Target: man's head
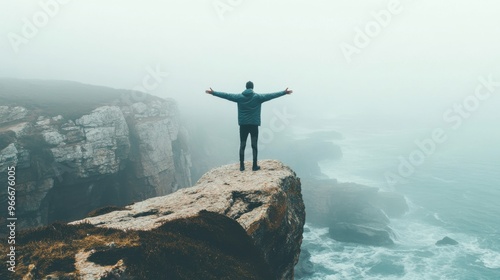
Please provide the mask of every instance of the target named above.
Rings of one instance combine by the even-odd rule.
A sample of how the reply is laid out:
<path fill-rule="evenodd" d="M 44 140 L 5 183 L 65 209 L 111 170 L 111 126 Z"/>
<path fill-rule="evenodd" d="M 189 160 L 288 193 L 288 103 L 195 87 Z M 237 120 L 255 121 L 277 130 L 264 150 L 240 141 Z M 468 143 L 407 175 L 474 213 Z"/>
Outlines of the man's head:
<path fill-rule="evenodd" d="M 246 89 L 253 89 L 254 87 L 254 86 L 253 82 L 249 81 L 246 83 Z"/>

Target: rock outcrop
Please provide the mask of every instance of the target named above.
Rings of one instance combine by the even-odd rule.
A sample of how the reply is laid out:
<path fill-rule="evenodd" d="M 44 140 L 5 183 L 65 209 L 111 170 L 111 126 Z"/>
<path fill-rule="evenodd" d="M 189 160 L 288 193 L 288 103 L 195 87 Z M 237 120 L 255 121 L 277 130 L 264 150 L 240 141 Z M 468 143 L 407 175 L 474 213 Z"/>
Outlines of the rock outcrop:
<path fill-rule="evenodd" d="M 161 279 L 148 277 L 146 269 L 163 270 L 167 267 L 183 272 L 205 273 L 204 279 L 293 279 L 295 265 L 299 259 L 305 215 L 300 180 L 292 170 L 277 161 L 260 161 L 261 170 L 257 172 L 248 171 L 240 172 L 237 164 L 220 167 L 205 174 L 193 187 L 179 190 L 172 194 L 153 198 L 127 206 L 123 209 L 73 222 L 68 226 L 62 226 L 60 231 L 71 232 L 66 235 L 61 234 L 31 233 L 31 240 L 43 244 L 60 244 L 62 250 L 74 252 L 64 261 L 73 262 L 62 271 L 52 268 L 43 272 L 37 271 L 40 278 L 50 274 L 78 275 L 83 279 L 111 279 L 110 274 L 121 279 Z M 36 253 L 21 257 L 26 265 L 21 273 L 25 275 L 29 270 L 29 263 L 34 267 L 42 267 L 40 261 L 34 257 Z M 234 221 L 250 237 L 259 254 L 253 251 L 230 222 L 224 219 Z M 61 239 L 68 235 L 73 236 L 68 244 L 61 245 Z M 140 257 L 147 252 L 154 254 L 140 261 Z M 203 279 L 183 276 L 171 279 Z M 233 275 L 240 270 L 250 274 Z M 259 262 L 259 255 L 264 260 L 265 266 Z M 271 276 L 265 276 L 267 267 Z M 89 241 L 79 243 L 83 238 Z M 56 229 L 48 227 L 49 232 Z M 76 244 L 83 244 L 75 248 Z"/>
<path fill-rule="evenodd" d="M 404 197 L 395 193 L 381 192 L 377 188 L 351 183 L 339 183 L 335 180 L 311 180 L 306 183 L 307 188 L 304 192 L 304 199 L 308 208 L 308 222 L 321 226 L 329 227 L 330 236 L 334 239 L 343 242 L 351 242 L 369 245 L 382 246 L 390 245 L 394 244 L 394 234 L 390 227 L 390 217 L 399 217 L 409 210 Z"/>
<path fill-rule="evenodd" d="M 302 236 L 303 226 L 305 222 L 305 210 L 302 198 L 300 180 L 291 169 L 276 161 L 269 160 L 260 162 L 261 170 L 257 172 L 248 171 L 244 172 L 239 171 L 239 165 L 228 165 L 213 170 L 205 174 L 193 187 L 180 190 L 167 196 L 153 198 L 126 207 L 126 210 L 116 211 L 96 217 L 88 218 L 82 221 L 100 226 L 124 230 L 151 230 L 168 221 L 195 216 L 201 210 L 222 214 L 237 221 L 253 239 L 258 247 L 262 249 L 266 260 L 275 271 L 276 279 L 293 279 L 293 266 L 298 262 Z"/>
<path fill-rule="evenodd" d="M 447 236 L 444 237 L 444 238 L 436 242 L 435 245 L 439 246 L 454 245 L 458 245 L 459 243 L 455 240 Z"/>
<path fill-rule="evenodd" d="M 123 205 L 160 195 L 164 195 L 191 185 L 190 155 L 187 143 L 187 134 L 180 124 L 177 106 L 173 100 L 165 100 L 144 94 L 139 98 L 137 93 L 71 83 L 54 84 L 50 82 L 0 80 L 0 156 L 0 180 L 4 181 L 7 167 L 16 166 L 17 195 L 19 228 L 27 228 L 43 225 L 56 221 L 68 221 L 82 218 L 92 209 L 112 204 Z M 1 189 L 1 195 L 5 194 L 6 189 Z"/>

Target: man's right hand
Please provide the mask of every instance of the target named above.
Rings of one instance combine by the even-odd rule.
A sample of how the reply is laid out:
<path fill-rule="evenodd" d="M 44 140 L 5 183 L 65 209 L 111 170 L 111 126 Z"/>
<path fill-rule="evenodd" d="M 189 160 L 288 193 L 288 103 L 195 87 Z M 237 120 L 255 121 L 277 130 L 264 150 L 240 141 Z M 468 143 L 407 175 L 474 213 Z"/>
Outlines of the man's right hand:
<path fill-rule="evenodd" d="M 293 93 L 293 90 L 289 90 L 287 87 L 285 91 L 286 94 L 290 94 Z"/>
<path fill-rule="evenodd" d="M 208 94 L 213 94 L 213 92 L 214 92 L 212 88 L 209 88 L 211 89 L 204 91 Z"/>

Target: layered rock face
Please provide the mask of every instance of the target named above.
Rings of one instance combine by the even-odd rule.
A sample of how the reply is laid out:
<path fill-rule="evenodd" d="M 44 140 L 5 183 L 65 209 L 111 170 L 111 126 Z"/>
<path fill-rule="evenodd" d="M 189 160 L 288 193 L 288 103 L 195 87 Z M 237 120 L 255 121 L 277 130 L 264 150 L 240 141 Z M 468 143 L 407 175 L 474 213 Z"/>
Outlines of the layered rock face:
<path fill-rule="evenodd" d="M 138 102 L 129 97 L 134 93 L 124 91 L 117 95 L 114 91 L 108 90 L 112 98 L 104 104 L 93 105 L 82 114 L 54 115 L 54 111 L 64 109 L 65 104 L 56 99 L 45 105 L 26 103 L 9 100 L 9 106 L 0 106 L 0 180 L 7 182 L 4 177 L 9 166 L 16 166 L 17 200 L 17 214 L 20 228 L 34 227 L 59 220 L 65 221 L 83 218 L 90 210 L 107 205 L 123 205 L 155 196 L 168 194 L 180 188 L 191 185 L 190 164 L 190 155 L 187 146 L 187 134 L 179 122 L 179 115 L 176 104 L 171 100 L 166 100 L 146 95 Z M 84 95 L 70 105 L 77 109 L 86 97 Z M 47 109 L 50 105 L 56 109 Z M 3 195 L 7 189 L 1 189 Z"/>
<path fill-rule="evenodd" d="M 35 252 L 22 256 L 25 267 L 18 273 L 39 279 L 51 274 L 68 276 L 75 275 L 82 279 L 293 279 L 293 269 L 299 258 L 305 215 L 300 180 L 292 170 L 277 161 L 260 161 L 261 170 L 257 172 L 248 171 L 240 172 L 237 164 L 220 167 L 205 174 L 193 187 L 179 190 L 173 194 L 148 199 L 115 211 L 73 222 L 68 226 L 51 226 L 22 236 L 23 244 L 36 244 L 41 248 L 56 246 L 65 252 L 72 252 L 68 256 L 50 260 L 50 264 L 38 258 Z M 60 269 L 52 263 L 66 263 Z M 155 273 L 165 273 L 163 277 L 157 278 Z"/>

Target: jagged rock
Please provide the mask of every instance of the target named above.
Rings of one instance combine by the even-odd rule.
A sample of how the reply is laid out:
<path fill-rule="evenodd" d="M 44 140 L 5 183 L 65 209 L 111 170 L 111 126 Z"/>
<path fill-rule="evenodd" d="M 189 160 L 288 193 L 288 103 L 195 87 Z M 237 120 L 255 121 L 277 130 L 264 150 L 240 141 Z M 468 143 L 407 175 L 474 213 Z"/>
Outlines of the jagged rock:
<path fill-rule="evenodd" d="M 18 161 L 18 156 L 17 158 L 18 151 L 14 143 L 12 143 L 0 151 L 0 172 L 5 172 L 9 166 L 14 166 L 16 165 Z"/>
<path fill-rule="evenodd" d="M 234 164 L 221 167 L 207 173 L 191 188 L 183 189 L 166 196 L 153 198 L 125 207 L 125 210 L 116 211 L 99 216 L 77 221 L 71 224 L 88 223 L 101 227 L 125 230 L 143 230 L 150 231 L 170 221 L 194 217 L 202 210 L 222 214 L 237 221 L 246 231 L 263 253 L 266 261 L 271 267 L 276 279 L 293 279 L 293 268 L 298 261 L 305 217 L 304 205 L 302 200 L 300 180 L 293 171 L 278 161 L 269 160 L 260 162 L 261 170 L 257 172 L 248 171 L 240 172 L 239 165 Z"/>
<path fill-rule="evenodd" d="M 47 130 L 42 133 L 42 135 L 46 143 L 50 145 L 56 146 L 62 143 L 65 139 L 65 137 L 55 130 Z"/>
<path fill-rule="evenodd" d="M 134 99 L 132 92 L 65 82 L 0 79 L 0 131 L 0 180 L 4 182 L 7 167 L 16 166 L 16 184 L 22 201 L 35 203 L 21 208 L 16 213 L 19 219 L 18 228 L 24 228 L 43 225 L 57 220 L 64 221 L 79 219 L 93 209 L 107 205 L 123 205 L 155 196 L 168 194 L 180 188 L 191 186 L 190 155 L 186 137 L 179 120 L 179 113 L 174 100 L 165 100 L 145 94 L 138 100 Z M 1 189 L 0 195 L 5 195 L 6 189 Z"/>
<path fill-rule="evenodd" d="M 0 106 L 0 124 L 6 123 L 22 119 L 26 117 L 28 113 L 28 111 L 26 108 L 18 106 L 11 106 L 13 107 L 5 106 Z"/>
<path fill-rule="evenodd" d="M 55 162 L 63 164 L 70 162 L 74 164 L 75 175 L 80 178 L 87 178 L 93 176 L 112 174 L 117 173 L 123 165 L 121 161 L 127 158 L 130 148 L 128 125 L 119 107 L 113 106 L 104 106 L 96 109 L 90 114 L 83 116 L 74 122 L 82 128 L 85 141 L 72 145 L 61 145 L 51 149 L 52 154 Z M 64 139 L 59 133 L 50 131 L 50 135 L 60 135 L 54 138 L 60 139 L 61 142 L 51 141 L 58 146 Z"/>
<path fill-rule="evenodd" d="M 73 121 L 69 120 L 68 122 L 62 125 L 61 126 L 61 130 L 65 138 L 65 143 L 67 144 L 71 144 L 80 142 L 84 140 L 85 140 L 85 138 L 84 129 L 81 127 L 76 125 Z"/>
<path fill-rule="evenodd" d="M 435 245 L 439 246 L 454 245 L 458 245 L 459 243 L 455 240 L 447 236 L 442 239 L 436 242 Z"/>

